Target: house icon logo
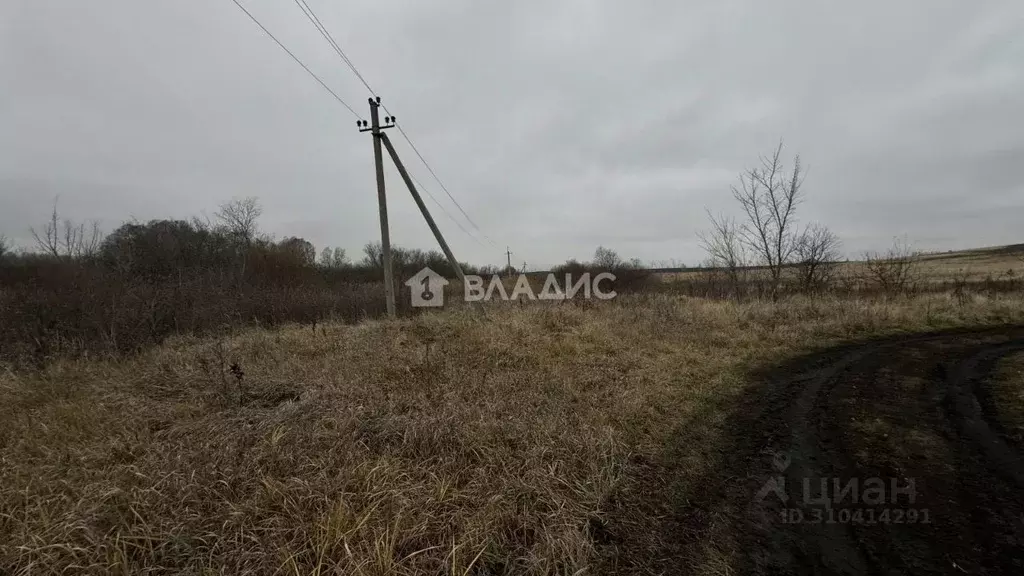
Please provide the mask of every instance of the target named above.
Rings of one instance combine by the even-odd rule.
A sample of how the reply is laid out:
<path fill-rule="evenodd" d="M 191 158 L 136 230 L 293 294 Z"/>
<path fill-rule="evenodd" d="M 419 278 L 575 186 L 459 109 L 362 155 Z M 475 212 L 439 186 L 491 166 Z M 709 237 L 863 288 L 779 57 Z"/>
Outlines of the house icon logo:
<path fill-rule="evenodd" d="M 448 280 L 428 267 L 425 267 L 404 283 L 411 289 L 411 303 L 413 307 L 443 307 L 444 293 L 444 287 L 449 284 Z"/>

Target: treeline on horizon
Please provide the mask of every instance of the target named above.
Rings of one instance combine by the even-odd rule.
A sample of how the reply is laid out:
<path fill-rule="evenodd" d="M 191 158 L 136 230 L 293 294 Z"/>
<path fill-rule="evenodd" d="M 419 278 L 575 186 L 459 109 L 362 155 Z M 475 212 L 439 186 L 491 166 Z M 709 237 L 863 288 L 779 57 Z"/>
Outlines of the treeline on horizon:
<path fill-rule="evenodd" d="M 259 231 L 260 205 L 255 197 L 228 201 L 210 219 L 130 221 L 105 234 L 96 226 L 61 218 L 55 205 L 48 222 L 31 228 L 35 249 L 14 251 L 0 238 L 0 361 L 41 366 L 56 357 L 132 354 L 176 334 L 202 335 L 225 332 L 238 325 L 275 325 L 285 322 L 314 323 L 331 319 L 351 322 L 384 315 L 382 244 L 367 243 L 359 260 L 353 262 L 342 248 L 325 247 L 318 253 L 312 243 L 296 236 L 277 240 Z M 391 247 L 399 313 L 411 313 L 405 281 L 424 267 L 451 278 L 456 273 L 441 251 Z M 639 262 L 622 262 L 614 252 L 599 247 L 594 260 L 604 258 L 605 269 L 639 267 Z M 483 275 L 515 271 L 461 263 L 464 273 Z M 571 261 L 559 269 L 578 271 L 587 270 L 590 264 Z"/>

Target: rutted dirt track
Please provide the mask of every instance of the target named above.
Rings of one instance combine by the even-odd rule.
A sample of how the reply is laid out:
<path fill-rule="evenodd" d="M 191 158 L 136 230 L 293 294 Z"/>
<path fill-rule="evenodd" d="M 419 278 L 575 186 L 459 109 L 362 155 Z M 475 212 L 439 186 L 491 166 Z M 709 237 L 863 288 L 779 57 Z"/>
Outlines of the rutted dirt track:
<path fill-rule="evenodd" d="M 1024 454 L 1000 433 L 985 392 L 986 381 L 999 357 L 1024 349 L 1024 328 L 907 336 L 857 345 L 797 360 L 765 375 L 761 401 L 766 408 L 754 429 L 765 435 L 742 434 L 768 456 L 749 461 L 746 520 L 746 550 L 760 552 L 746 558 L 749 569 L 760 572 L 851 574 L 933 573 L 1024 574 Z"/>
<path fill-rule="evenodd" d="M 995 409 L 985 391 L 989 377 L 1000 357 L 1024 350 L 1024 326 L 906 336 L 853 344 L 794 360 L 754 377 L 752 391 L 730 417 L 728 440 L 721 448 L 720 465 L 703 482 L 668 497 L 673 501 L 672 517 L 661 522 L 662 542 L 676 541 L 666 553 L 663 573 L 856 574 L 1024 574 L 1024 450 L 1006 438 L 993 416 Z"/>

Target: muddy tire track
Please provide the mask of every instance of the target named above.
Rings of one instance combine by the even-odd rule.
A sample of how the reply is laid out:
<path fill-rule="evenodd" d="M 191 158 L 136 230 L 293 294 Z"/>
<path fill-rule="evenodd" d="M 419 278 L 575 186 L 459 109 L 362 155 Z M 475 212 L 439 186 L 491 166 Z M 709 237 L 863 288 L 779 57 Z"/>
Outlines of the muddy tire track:
<path fill-rule="evenodd" d="M 678 506 L 671 526 L 692 538 L 671 552 L 681 559 L 675 572 L 722 572 L 722 554 L 728 557 L 729 570 L 744 574 L 1024 574 L 1024 456 L 995 423 L 994 409 L 985 389 L 999 359 L 1024 349 L 1024 327 L 1017 326 L 910 335 L 849 344 L 793 360 L 754 375 L 749 395 L 731 414 L 719 468 L 700 485 L 715 487 L 672 497 Z M 885 488 L 879 499 L 878 482 Z"/>

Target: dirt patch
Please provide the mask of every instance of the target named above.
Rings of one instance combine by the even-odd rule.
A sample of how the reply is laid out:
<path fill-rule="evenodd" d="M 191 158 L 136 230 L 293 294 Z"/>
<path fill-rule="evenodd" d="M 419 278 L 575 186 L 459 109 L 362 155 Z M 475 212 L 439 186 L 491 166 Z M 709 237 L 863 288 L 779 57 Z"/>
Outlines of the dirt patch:
<path fill-rule="evenodd" d="M 982 399 L 987 401 L 994 417 L 995 424 L 999 426 L 1010 440 L 1018 446 L 1024 445 L 1024 351 L 1005 356 L 998 364 L 991 383 L 987 390 L 987 398 L 983 394 Z"/>
<path fill-rule="evenodd" d="M 720 450 L 719 464 L 703 481 L 672 494 L 671 521 L 661 522 L 665 530 L 675 530 L 683 542 L 667 553 L 686 562 L 666 566 L 666 572 L 788 574 L 1003 574 L 1024 572 L 1024 462 L 1018 445 L 997 418 L 990 380 L 999 360 L 1024 349 L 1024 327 L 924 334 L 857 343 L 800 358 L 754 376 L 748 399 L 730 416 L 731 439 Z"/>

